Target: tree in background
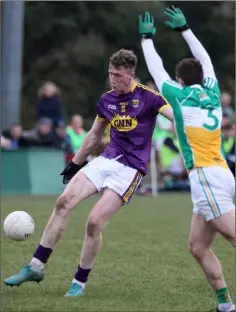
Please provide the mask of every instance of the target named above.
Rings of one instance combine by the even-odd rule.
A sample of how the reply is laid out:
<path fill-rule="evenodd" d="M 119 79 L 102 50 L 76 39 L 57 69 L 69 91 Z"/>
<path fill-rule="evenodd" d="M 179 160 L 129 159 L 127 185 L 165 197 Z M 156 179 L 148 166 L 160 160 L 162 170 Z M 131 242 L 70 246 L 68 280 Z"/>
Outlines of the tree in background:
<path fill-rule="evenodd" d="M 121 48 L 130 48 L 140 57 L 137 72 L 143 83 L 150 79 L 140 48 L 140 40 L 138 32 L 137 16 L 145 10 L 151 11 L 157 22 L 157 34 L 155 38 L 167 69 L 173 75 L 174 64 L 182 57 L 190 56 L 190 52 L 181 38 L 164 27 L 164 8 L 172 3 L 158 1 L 150 2 L 118 2 L 110 2 L 52 1 L 44 2 L 25 2 L 24 67 L 22 113 L 23 122 L 25 126 L 32 126 L 28 123 L 35 121 L 35 106 L 38 87 L 46 80 L 54 81 L 61 88 L 64 101 L 66 105 L 65 110 L 68 116 L 77 113 L 83 115 L 87 119 L 95 117 L 95 106 L 97 101 L 106 88 L 108 58 L 112 53 Z M 234 34 L 235 2 L 194 2 L 174 2 L 174 4 L 180 6 L 188 18 L 190 26 L 210 53 L 220 81 L 221 87 L 233 91 L 235 81 L 234 74 L 234 64 L 235 52 Z"/>

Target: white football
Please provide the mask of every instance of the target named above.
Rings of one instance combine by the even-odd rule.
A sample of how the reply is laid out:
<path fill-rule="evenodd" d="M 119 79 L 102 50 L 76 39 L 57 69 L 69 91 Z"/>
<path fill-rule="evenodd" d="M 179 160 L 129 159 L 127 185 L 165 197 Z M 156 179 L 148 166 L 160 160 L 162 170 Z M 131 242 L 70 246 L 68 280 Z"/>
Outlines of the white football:
<path fill-rule="evenodd" d="M 17 241 L 23 241 L 28 239 L 33 233 L 35 228 L 35 224 L 33 218 L 27 213 L 23 211 L 14 211 L 7 216 L 4 222 L 4 230 L 7 236 L 11 239 Z"/>

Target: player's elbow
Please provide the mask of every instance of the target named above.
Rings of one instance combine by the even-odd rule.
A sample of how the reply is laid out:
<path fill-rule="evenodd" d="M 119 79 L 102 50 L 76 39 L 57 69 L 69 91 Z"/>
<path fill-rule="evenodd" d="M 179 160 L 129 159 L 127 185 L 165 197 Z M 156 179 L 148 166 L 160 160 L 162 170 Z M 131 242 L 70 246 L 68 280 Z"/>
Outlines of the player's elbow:
<path fill-rule="evenodd" d="M 87 136 L 84 142 L 84 149 L 87 155 L 94 151 L 101 141 L 103 136 L 98 133 L 93 131 L 90 131 L 87 135 Z"/>
<path fill-rule="evenodd" d="M 102 140 L 103 134 L 96 131 L 90 130 L 87 135 L 86 140 L 87 141 L 89 145 L 94 146 L 95 146 Z"/>

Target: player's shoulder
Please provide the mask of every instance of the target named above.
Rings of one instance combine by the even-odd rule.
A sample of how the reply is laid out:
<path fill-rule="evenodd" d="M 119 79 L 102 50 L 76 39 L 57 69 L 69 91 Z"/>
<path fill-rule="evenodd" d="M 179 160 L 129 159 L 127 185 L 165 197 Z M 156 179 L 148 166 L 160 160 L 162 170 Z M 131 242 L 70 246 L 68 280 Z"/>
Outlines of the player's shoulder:
<path fill-rule="evenodd" d="M 184 89 L 184 87 L 179 83 L 174 80 L 168 79 L 170 80 L 165 80 L 163 83 L 162 89 L 165 85 L 166 88 L 173 89 L 181 91 L 185 90 Z"/>
<path fill-rule="evenodd" d="M 106 92 L 104 92 L 101 96 L 99 100 L 99 103 L 101 103 L 107 100 L 113 95 L 115 91 L 113 89 L 111 90 L 110 90 Z"/>
<path fill-rule="evenodd" d="M 109 97 L 109 96 L 114 94 L 115 91 L 112 89 L 111 90 L 104 92 L 101 96 L 101 98 L 105 98 Z"/>
<path fill-rule="evenodd" d="M 145 85 L 138 83 L 137 82 L 137 87 L 143 94 L 148 95 L 160 96 L 160 97 L 162 96 L 161 93 L 160 93 L 156 90 L 150 88 Z"/>
<path fill-rule="evenodd" d="M 216 77 L 205 77 L 204 79 L 203 86 L 206 91 L 208 91 L 208 93 L 211 93 L 219 98 L 220 98 L 220 89 L 218 81 Z"/>

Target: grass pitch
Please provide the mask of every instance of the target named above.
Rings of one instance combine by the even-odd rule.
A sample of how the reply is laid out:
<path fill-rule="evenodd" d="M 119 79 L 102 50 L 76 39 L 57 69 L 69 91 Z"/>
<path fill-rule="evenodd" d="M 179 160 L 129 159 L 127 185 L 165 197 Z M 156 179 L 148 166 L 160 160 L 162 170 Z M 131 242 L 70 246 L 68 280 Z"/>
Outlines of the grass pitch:
<path fill-rule="evenodd" d="M 45 279 L 41 284 L 27 283 L 15 288 L 8 288 L 4 285 L 3 279 L 15 273 L 28 263 L 40 239 L 43 230 L 55 202 L 55 197 L 2 197 L 2 224 L 6 215 L 15 210 L 25 210 L 33 216 L 36 224 L 35 234 L 26 242 L 13 242 L 2 233 L 1 275 L 2 275 L 1 287 L 3 311 L 206 311 L 215 307 L 215 298 L 200 269 L 187 250 L 188 233 L 191 215 L 191 203 L 189 194 L 161 194 L 156 198 L 134 197 L 130 204 L 122 208 L 113 218 L 105 229 L 103 249 L 99 256 L 86 288 L 85 296 L 81 298 L 64 298 L 77 267 L 83 237 L 86 218 L 92 206 L 98 198 L 96 196 L 78 206 L 74 210 L 66 231 L 55 249 L 45 270 Z M 235 261 L 234 252 L 230 245 L 220 237 L 217 237 L 214 248 L 223 266 L 226 279 L 232 295 L 235 302 Z"/>

